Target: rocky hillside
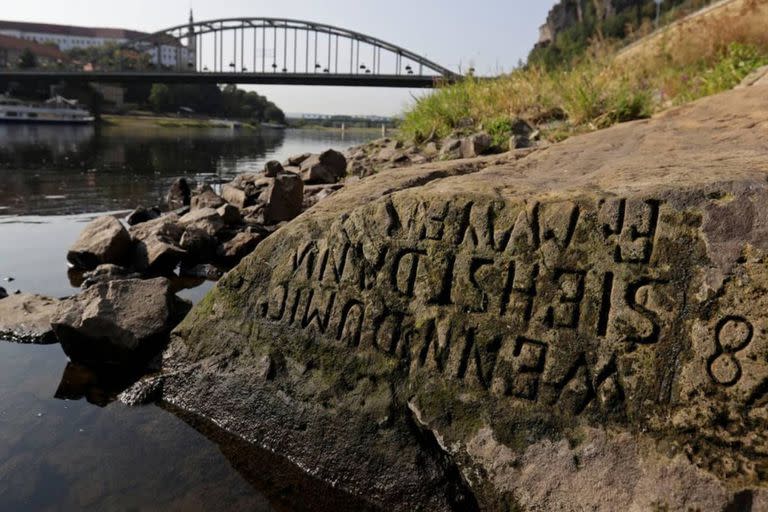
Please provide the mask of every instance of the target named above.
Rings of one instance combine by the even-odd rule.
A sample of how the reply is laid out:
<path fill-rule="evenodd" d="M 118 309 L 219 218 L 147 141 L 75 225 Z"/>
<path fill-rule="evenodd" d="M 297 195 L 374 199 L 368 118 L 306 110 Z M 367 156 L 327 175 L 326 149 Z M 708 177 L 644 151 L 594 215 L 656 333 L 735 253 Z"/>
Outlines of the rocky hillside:
<path fill-rule="evenodd" d="M 656 2 L 652 0 L 560 0 L 550 11 L 546 21 L 540 28 L 540 39 L 528 59 L 532 62 L 541 62 L 549 66 L 556 66 L 570 60 L 584 51 L 592 38 L 598 34 L 612 39 L 625 39 L 634 34 L 648 30 L 652 25 L 656 16 Z M 708 0 L 664 0 L 663 5 L 663 22 L 668 22 L 685 13 L 702 7 L 712 2 Z"/>

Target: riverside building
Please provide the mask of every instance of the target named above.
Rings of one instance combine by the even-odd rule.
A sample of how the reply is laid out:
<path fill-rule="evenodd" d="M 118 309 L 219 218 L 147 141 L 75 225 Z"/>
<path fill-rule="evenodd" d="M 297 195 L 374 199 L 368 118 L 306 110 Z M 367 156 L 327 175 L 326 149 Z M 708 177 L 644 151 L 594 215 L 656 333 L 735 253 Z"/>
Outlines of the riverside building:
<path fill-rule="evenodd" d="M 104 28 L 8 21 L 0 21 L 0 35 L 30 42 L 30 46 L 35 45 L 53 45 L 63 52 L 79 48 L 88 48 L 114 44 L 122 44 L 139 39 L 147 43 L 145 49 L 153 64 L 171 68 L 194 68 L 196 60 L 195 39 L 191 36 L 189 47 L 180 40 L 166 35 L 151 37 L 151 33 L 117 28 Z M 190 11 L 190 29 L 192 34 L 193 15 Z"/>

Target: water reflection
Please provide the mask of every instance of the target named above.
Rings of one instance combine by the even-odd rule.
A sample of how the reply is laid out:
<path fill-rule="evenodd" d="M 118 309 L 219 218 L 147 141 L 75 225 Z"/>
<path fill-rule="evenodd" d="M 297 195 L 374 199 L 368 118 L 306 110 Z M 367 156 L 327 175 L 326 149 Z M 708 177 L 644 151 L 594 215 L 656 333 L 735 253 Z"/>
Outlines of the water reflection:
<path fill-rule="evenodd" d="M 236 174 L 259 171 L 266 160 L 272 158 L 283 159 L 291 154 L 309 151 L 320 151 L 329 147 L 342 148 L 369 140 L 371 135 L 351 135 L 342 140 L 340 134 L 330 132 L 262 130 L 196 129 L 161 128 L 140 130 L 112 127 L 97 129 L 92 127 L 0 126 L 0 214 L 40 214 L 53 215 L 87 213 L 132 208 L 138 205 L 161 204 L 171 182 L 180 176 L 213 183 L 230 179 Z"/>

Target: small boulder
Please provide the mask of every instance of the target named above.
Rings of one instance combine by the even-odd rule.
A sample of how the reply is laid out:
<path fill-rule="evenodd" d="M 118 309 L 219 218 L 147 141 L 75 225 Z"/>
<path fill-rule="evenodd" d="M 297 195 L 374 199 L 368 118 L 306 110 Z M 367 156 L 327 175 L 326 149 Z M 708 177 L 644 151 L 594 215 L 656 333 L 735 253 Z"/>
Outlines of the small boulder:
<path fill-rule="evenodd" d="M 301 177 L 304 182 L 308 184 L 332 184 L 337 183 L 338 179 L 331 170 L 327 168 L 323 165 L 318 163 L 302 171 Z"/>
<path fill-rule="evenodd" d="M 195 193 L 191 200 L 191 210 L 193 211 L 198 209 L 209 208 L 215 209 L 223 206 L 226 202 L 224 199 L 214 192 L 212 188 L 208 185 L 204 185 L 200 190 Z"/>
<path fill-rule="evenodd" d="M 461 142 L 460 150 L 462 158 L 473 158 L 484 154 L 493 146 L 493 139 L 489 134 L 482 132 L 472 135 L 463 139 Z"/>
<path fill-rule="evenodd" d="M 275 224 L 284 221 L 292 220 L 302 212 L 304 184 L 301 177 L 297 175 L 289 173 L 284 173 L 277 176 L 273 181 L 267 192 L 267 200 L 263 212 L 265 222 L 269 224 Z"/>
<path fill-rule="evenodd" d="M 133 226 L 145 222 L 159 218 L 162 214 L 159 208 L 153 207 L 148 209 L 142 206 L 137 208 L 130 214 L 126 218 L 126 222 L 129 226 Z"/>
<path fill-rule="evenodd" d="M 84 290 L 96 284 L 115 280 L 128 279 L 136 279 L 141 278 L 141 275 L 124 267 L 112 264 L 99 265 L 95 270 L 83 274 L 83 281 L 81 286 Z"/>
<path fill-rule="evenodd" d="M 303 174 L 310 172 L 311 169 L 321 165 L 329 175 L 333 177 L 332 181 L 324 181 L 324 183 L 336 183 L 346 175 L 347 167 L 347 161 L 343 154 L 337 151 L 331 149 L 326 151 L 319 155 L 314 155 L 302 162 L 300 167 Z"/>
<path fill-rule="evenodd" d="M 252 252 L 256 248 L 263 238 L 261 235 L 247 232 L 241 232 L 220 247 L 218 255 L 221 260 L 229 265 L 235 265 Z"/>
<path fill-rule="evenodd" d="M 187 252 L 184 258 L 184 262 L 203 262 L 211 260 L 215 256 L 218 246 L 218 242 L 215 237 L 210 234 L 205 230 L 194 226 L 190 226 L 185 231 L 181 239 L 180 244 L 181 248 Z"/>
<path fill-rule="evenodd" d="M 132 267 L 140 271 L 165 272 L 173 270 L 187 253 L 178 246 L 185 229 L 179 223 L 179 218 L 174 214 L 169 214 L 156 220 L 140 224 L 131 228 L 130 232 L 135 242 L 132 258 Z"/>
<path fill-rule="evenodd" d="M 247 195 L 244 189 L 238 187 L 232 184 L 224 184 L 222 187 L 222 197 L 228 204 L 233 205 L 238 208 L 243 208 L 247 207 L 248 199 Z"/>
<path fill-rule="evenodd" d="M 214 236 L 225 227 L 225 222 L 216 210 L 212 208 L 204 208 L 194 210 L 179 219 L 179 224 L 187 229 L 192 228 L 200 229 L 209 235 Z"/>
<path fill-rule="evenodd" d="M 231 204 L 226 204 L 216 210 L 219 215 L 226 225 L 237 224 L 242 221 L 242 216 L 239 209 Z"/>
<path fill-rule="evenodd" d="M 51 324 L 51 320 L 58 306 L 57 300 L 37 295 L 27 294 L 15 294 L 0 300 L 0 339 L 22 343 L 43 344 L 55 343 L 56 339 Z"/>
<path fill-rule="evenodd" d="M 169 210 L 176 210 L 185 206 L 189 206 L 191 199 L 191 189 L 188 182 L 185 178 L 179 178 L 172 184 L 167 195 L 166 200 Z"/>
<path fill-rule="evenodd" d="M 189 310 L 189 304 L 177 298 L 172 292 L 169 280 L 163 277 L 149 280 L 123 280 L 97 284 L 79 295 L 61 302 L 50 322 L 66 354 L 74 361 L 89 364 L 127 365 L 145 361 L 162 349 L 170 332 Z"/>
<path fill-rule="evenodd" d="M 274 161 L 269 161 L 265 164 L 264 171 L 264 175 L 267 177 L 272 178 L 276 177 L 279 173 L 283 172 L 283 167 L 281 163 L 273 160 Z"/>
<path fill-rule="evenodd" d="M 3 299 L 9 296 L 7 292 L 4 288 L 0 287 L 0 299 Z"/>
<path fill-rule="evenodd" d="M 87 270 L 95 269 L 98 265 L 108 263 L 119 263 L 124 261 L 131 246 L 131 238 L 128 232 L 119 220 L 110 216 L 104 216 L 96 219 L 87 225 L 67 254 L 67 261 L 76 268 Z"/>

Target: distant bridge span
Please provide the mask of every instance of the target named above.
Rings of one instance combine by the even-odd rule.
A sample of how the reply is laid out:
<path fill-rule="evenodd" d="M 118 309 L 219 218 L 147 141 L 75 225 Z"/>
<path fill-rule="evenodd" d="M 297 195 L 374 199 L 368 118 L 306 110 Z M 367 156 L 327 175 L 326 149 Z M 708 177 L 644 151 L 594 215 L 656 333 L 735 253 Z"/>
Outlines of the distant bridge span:
<path fill-rule="evenodd" d="M 126 42 L 117 52 L 118 56 L 108 65 L 100 64 L 95 70 L 45 69 L 1 71 L 0 78 L 22 81 L 34 80 L 80 82 L 135 83 L 218 83 L 428 88 L 459 79 L 459 75 L 425 57 L 391 43 L 357 32 L 325 24 L 282 18 L 229 18 L 187 23 Z M 173 63 L 163 66 L 154 65 L 152 61 Z"/>

